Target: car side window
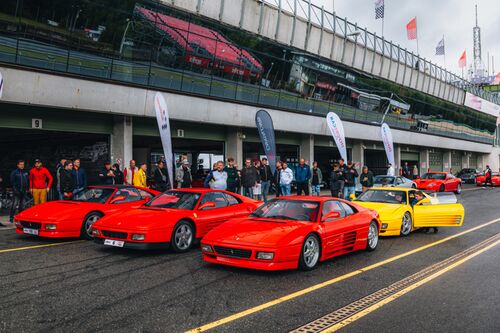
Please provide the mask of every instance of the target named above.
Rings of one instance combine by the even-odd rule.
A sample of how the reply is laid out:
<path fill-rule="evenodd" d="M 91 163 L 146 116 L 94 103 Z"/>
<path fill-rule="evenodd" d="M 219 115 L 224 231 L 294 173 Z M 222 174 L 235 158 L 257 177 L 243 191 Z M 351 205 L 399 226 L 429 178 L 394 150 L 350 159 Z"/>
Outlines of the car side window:
<path fill-rule="evenodd" d="M 335 200 L 330 200 L 332 201 L 328 201 L 324 202 L 322 212 L 322 219 L 329 213 L 333 211 L 339 212 L 340 214 L 340 218 L 346 217 L 344 209 L 340 206 L 340 202 Z M 334 220 L 336 219 L 329 219 L 325 221 L 323 222 L 329 222 Z"/>
<path fill-rule="evenodd" d="M 139 192 L 141 196 L 142 199 L 148 199 L 148 200 L 152 198 L 154 196 L 148 192 L 143 190 L 139 190 Z"/>
<path fill-rule="evenodd" d="M 340 203 L 340 204 L 344 210 L 345 211 L 345 215 L 347 216 L 352 215 L 355 213 L 354 209 L 349 205 L 345 203 L 341 202 Z"/>
<path fill-rule="evenodd" d="M 224 193 L 224 195 L 227 201 L 228 201 L 228 205 L 230 206 L 239 204 L 241 202 L 238 199 L 233 196 L 229 194 Z"/>
<path fill-rule="evenodd" d="M 124 199 L 116 201 L 114 201 L 114 204 L 118 204 L 134 202 L 137 201 L 142 200 L 142 198 L 138 190 L 134 188 L 122 188 L 117 190 L 112 199 L 113 200 L 119 197 L 124 197 Z"/>
<path fill-rule="evenodd" d="M 228 206 L 228 202 L 225 197 L 224 193 L 220 192 L 209 192 L 204 195 L 200 204 L 201 205 L 202 205 L 208 202 L 213 202 L 215 203 L 215 207 L 211 208 L 207 208 L 207 210 L 212 209 L 223 208 Z"/>

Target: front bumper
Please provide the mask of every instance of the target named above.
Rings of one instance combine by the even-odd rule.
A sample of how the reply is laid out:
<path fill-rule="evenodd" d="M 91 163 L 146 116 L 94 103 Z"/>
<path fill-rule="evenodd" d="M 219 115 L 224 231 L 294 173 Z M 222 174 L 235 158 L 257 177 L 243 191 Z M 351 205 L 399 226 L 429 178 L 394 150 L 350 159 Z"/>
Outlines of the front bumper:
<path fill-rule="evenodd" d="M 214 252 L 207 252 L 203 251 L 203 259 L 205 262 L 243 268 L 270 271 L 294 269 L 298 269 L 298 261 L 302 244 L 288 246 L 281 248 L 270 248 L 250 246 L 244 246 L 214 243 L 202 241 L 202 244 L 211 246 Z M 250 250 L 251 254 L 249 258 L 241 258 L 224 255 L 217 253 L 215 247 L 219 246 L 222 247 L 246 250 Z M 271 260 L 256 259 L 257 252 L 273 252 L 275 257 Z"/>
<path fill-rule="evenodd" d="M 115 239 L 113 240 L 123 241 L 124 243 L 123 247 L 116 247 L 119 248 L 123 248 L 139 250 L 147 250 L 168 249 L 170 246 L 170 242 L 146 243 L 148 242 L 133 242 L 126 240 Z M 94 242 L 98 244 L 103 245 L 104 245 L 105 238 L 94 238 Z M 114 247 L 116 246 L 106 245 L 104 246 L 109 247 Z"/>

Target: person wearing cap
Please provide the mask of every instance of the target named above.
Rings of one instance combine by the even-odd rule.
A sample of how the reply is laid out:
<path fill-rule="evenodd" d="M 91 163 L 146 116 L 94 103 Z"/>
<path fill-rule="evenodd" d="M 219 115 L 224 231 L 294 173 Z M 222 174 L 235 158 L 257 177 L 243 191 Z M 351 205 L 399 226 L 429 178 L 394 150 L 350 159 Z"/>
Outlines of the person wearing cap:
<path fill-rule="evenodd" d="M 30 171 L 29 177 L 30 185 L 30 191 L 32 194 L 34 202 L 34 205 L 45 203 L 47 200 L 47 194 L 51 187 L 53 182 L 53 178 L 48 169 L 43 166 L 40 159 L 35 159 L 35 165 Z"/>
<path fill-rule="evenodd" d="M 177 188 L 190 188 L 192 183 L 192 178 L 191 171 L 189 167 L 189 162 L 187 159 L 183 159 L 180 167 L 176 169 L 176 176 Z"/>
<path fill-rule="evenodd" d="M 147 165 L 146 163 L 142 163 L 140 166 L 139 170 L 134 174 L 133 184 L 134 186 L 146 188 L 147 186 Z"/>

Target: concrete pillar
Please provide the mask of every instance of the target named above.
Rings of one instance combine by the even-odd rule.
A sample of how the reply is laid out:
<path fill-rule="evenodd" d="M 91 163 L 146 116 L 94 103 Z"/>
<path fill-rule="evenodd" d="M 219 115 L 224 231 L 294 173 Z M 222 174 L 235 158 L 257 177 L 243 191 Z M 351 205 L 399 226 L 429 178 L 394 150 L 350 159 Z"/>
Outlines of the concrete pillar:
<path fill-rule="evenodd" d="M 395 174 L 398 175 L 400 174 L 401 164 L 401 148 L 399 144 L 394 144 L 394 157 L 395 163 L 396 165 L 394 166 L 395 170 Z"/>
<path fill-rule="evenodd" d="M 304 158 L 309 165 L 313 165 L 312 164 L 314 160 L 314 136 L 312 135 L 303 135 L 301 139 L 300 145 L 300 149 L 299 158 Z"/>
<path fill-rule="evenodd" d="M 428 149 L 424 149 L 420 151 L 420 160 L 419 175 L 422 175 L 427 172 L 427 171 L 429 167 L 429 151 Z"/>
<path fill-rule="evenodd" d="M 365 147 L 362 142 L 358 141 L 354 141 L 352 145 L 352 155 L 351 159 L 355 165 L 358 172 L 362 170 L 360 169 L 365 165 L 364 158 L 364 149 Z"/>
<path fill-rule="evenodd" d="M 111 158 L 111 162 L 114 163 L 118 160 L 122 160 L 121 165 L 124 166 L 128 165 L 129 160 L 133 158 L 133 128 L 132 117 L 128 116 L 114 116 L 114 121 L 113 132 L 111 136 L 110 144 Z"/>
<path fill-rule="evenodd" d="M 465 152 L 463 156 L 462 157 L 462 168 L 469 168 L 470 166 L 469 155 L 470 157 L 469 152 Z"/>
<path fill-rule="evenodd" d="M 228 128 L 227 132 L 227 136 L 225 144 L 225 155 L 226 161 L 230 157 L 235 158 L 235 163 L 241 168 L 243 165 L 243 131 L 233 128 Z"/>
<path fill-rule="evenodd" d="M 451 152 L 452 151 L 445 151 L 443 154 L 443 168 L 445 172 L 449 172 L 451 167 L 452 167 Z"/>

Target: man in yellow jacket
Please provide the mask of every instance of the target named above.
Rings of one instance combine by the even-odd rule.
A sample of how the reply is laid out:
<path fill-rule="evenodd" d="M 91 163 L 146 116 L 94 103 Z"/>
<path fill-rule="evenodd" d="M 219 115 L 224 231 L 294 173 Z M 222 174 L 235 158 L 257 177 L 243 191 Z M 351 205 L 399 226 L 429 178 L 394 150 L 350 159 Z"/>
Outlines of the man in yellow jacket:
<path fill-rule="evenodd" d="M 147 175 L 146 173 L 147 169 L 147 165 L 148 164 L 144 163 L 142 165 L 141 163 L 139 170 L 134 174 L 133 181 L 133 185 L 135 186 L 147 188 Z"/>

